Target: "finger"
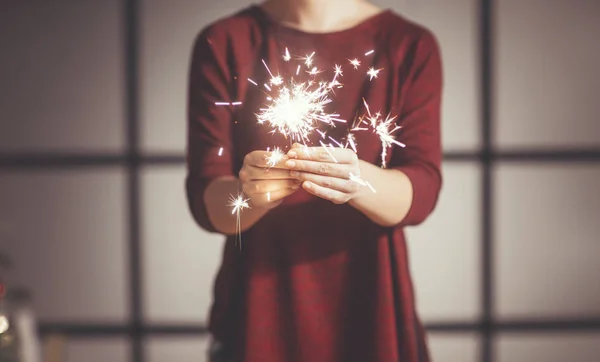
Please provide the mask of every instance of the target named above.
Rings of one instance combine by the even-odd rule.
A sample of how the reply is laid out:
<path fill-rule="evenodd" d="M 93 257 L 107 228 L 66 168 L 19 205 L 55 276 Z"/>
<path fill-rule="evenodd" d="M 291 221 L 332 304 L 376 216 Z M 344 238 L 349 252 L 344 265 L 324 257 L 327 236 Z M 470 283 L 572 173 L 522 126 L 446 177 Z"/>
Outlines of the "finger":
<path fill-rule="evenodd" d="M 301 182 L 301 181 L 293 179 L 276 179 L 274 180 L 254 180 L 247 182 L 243 183 L 243 192 L 249 196 L 257 194 L 264 194 L 270 192 L 275 192 L 280 190 L 284 190 L 290 188 L 298 188 Z"/>
<path fill-rule="evenodd" d="M 333 177 L 320 175 L 311 173 L 301 172 L 292 171 L 292 176 L 296 177 L 299 180 L 304 181 L 308 181 L 323 187 L 328 188 L 339 191 L 343 193 L 350 194 L 358 191 L 360 185 L 348 179 L 344 179 Z"/>
<path fill-rule="evenodd" d="M 302 187 L 308 192 L 316 196 L 330 201 L 336 204 L 342 204 L 348 201 L 348 195 L 343 193 L 339 191 L 324 187 L 308 181 L 302 183 Z"/>
<path fill-rule="evenodd" d="M 292 148 L 287 154 L 287 158 L 294 159 L 313 160 L 323 162 L 350 164 L 355 163 L 358 159 L 356 154 L 353 150 L 344 148 L 334 147 L 307 147 L 301 146 L 305 148 Z"/>
<path fill-rule="evenodd" d="M 242 168 L 239 173 L 239 179 L 243 182 L 254 180 L 262 180 L 285 179 L 290 179 L 292 178 L 289 173 L 289 168 L 284 169 L 270 168 L 265 168 L 252 166 L 248 166 Z"/>
<path fill-rule="evenodd" d="M 289 157 L 284 153 L 278 149 L 271 151 L 254 151 L 246 155 L 244 162 L 245 165 L 248 165 L 261 168 L 285 168 L 284 164 Z"/>
<path fill-rule="evenodd" d="M 285 165 L 289 167 L 291 171 L 300 171 L 346 179 L 350 179 L 350 172 L 356 169 L 349 165 L 324 162 L 311 161 L 307 160 L 297 160 L 288 160 Z"/>
<path fill-rule="evenodd" d="M 249 195 L 252 205 L 260 207 L 265 207 L 269 208 L 277 206 L 281 200 L 290 195 L 294 193 L 299 189 L 300 185 L 290 188 L 282 189 L 260 194 Z"/>

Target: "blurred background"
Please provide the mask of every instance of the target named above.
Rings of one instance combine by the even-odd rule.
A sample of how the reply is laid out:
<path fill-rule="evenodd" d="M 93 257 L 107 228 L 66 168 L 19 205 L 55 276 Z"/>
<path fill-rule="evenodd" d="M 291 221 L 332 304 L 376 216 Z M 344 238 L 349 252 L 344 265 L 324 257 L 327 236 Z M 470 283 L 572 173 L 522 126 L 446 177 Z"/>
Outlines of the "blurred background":
<path fill-rule="evenodd" d="M 58 361 L 115 362 L 205 361 L 206 325 L 213 278 L 221 257 L 222 237 L 200 231 L 191 218 L 184 198 L 186 82 L 192 40 L 204 25 L 250 4 L 244 0 L 93 0 L 19 1 L 3 0 L 0 4 L 0 251 L 10 255 L 14 267 L 3 275 L 6 285 L 25 285 L 33 294 L 33 307 L 46 348 L 60 349 Z M 433 30 L 440 42 L 445 70 L 443 129 L 445 183 L 437 209 L 426 223 L 407 231 L 420 313 L 427 326 L 434 362 L 589 362 L 600 361 L 600 75 L 600 0 L 377 0 L 377 4 L 395 10 Z"/>

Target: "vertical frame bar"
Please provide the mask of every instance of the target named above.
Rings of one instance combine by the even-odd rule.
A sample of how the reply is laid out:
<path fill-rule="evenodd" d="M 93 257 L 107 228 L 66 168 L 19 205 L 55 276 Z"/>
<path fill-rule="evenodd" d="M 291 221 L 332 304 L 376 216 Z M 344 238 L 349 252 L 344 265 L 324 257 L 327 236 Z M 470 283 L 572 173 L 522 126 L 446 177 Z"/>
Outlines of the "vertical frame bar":
<path fill-rule="evenodd" d="M 131 352 L 131 361 L 136 362 L 144 362 L 142 334 L 143 327 L 142 323 L 141 276 L 142 268 L 141 264 L 140 201 L 139 122 L 138 71 L 138 23 L 139 4 L 138 0 L 125 0 L 124 4 L 125 36 L 125 79 L 126 99 L 127 169 L 128 212 L 129 238 L 129 272 L 130 326 L 132 347 Z"/>
<path fill-rule="evenodd" d="M 482 342 L 480 358 L 482 362 L 494 362 L 493 342 L 494 328 L 493 311 L 494 305 L 493 300 L 494 296 L 493 255 L 493 170 L 492 121 L 493 99 L 493 70 L 492 66 L 493 52 L 493 0 L 480 0 L 480 50 L 481 124 L 482 150 L 482 183 L 481 187 L 482 197 L 481 205 L 482 221 L 481 289 L 482 327 L 481 334 Z"/>

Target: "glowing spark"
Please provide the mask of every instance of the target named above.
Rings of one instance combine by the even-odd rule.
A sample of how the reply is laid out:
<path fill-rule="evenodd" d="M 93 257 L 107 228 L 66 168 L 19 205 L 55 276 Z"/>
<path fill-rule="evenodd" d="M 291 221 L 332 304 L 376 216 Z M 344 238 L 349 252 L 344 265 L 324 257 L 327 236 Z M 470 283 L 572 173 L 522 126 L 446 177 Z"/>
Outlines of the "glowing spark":
<path fill-rule="evenodd" d="M 245 199 L 241 196 L 243 195 L 237 195 L 239 196 L 235 197 L 232 195 L 230 195 L 230 202 L 229 206 L 233 207 L 232 208 L 232 214 L 238 213 L 239 214 L 243 209 L 250 208 L 248 203 L 249 199 Z"/>
<path fill-rule="evenodd" d="M 239 101 L 235 102 L 232 102 L 231 105 L 234 106 L 240 105 L 243 103 Z"/>
<path fill-rule="evenodd" d="M 321 138 L 325 138 L 326 136 L 326 132 L 316 129 L 315 129 L 321 136 Z"/>
<path fill-rule="evenodd" d="M 299 75 L 299 73 L 301 69 L 301 65 L 299 65 L 297 66 L 296 75 Z"/>
<path fill-rule="evenodd" d="M 271 78 L 270 83 L 273 85 L 281 85 L 283 82 L 283 78 L 280 76 L 276 76 Z"/>
<path fill-rule="evenodd" d="M 353 69 L 358 69 L 359 65 L 360 67 L 361 62 L 357 59 L 356 58 L 354 59 L 349 60 L 350 64 L 355 68 Z"/>
<path fill-rule="evenodd" d="M 293 140 L 301 142 L 308 140 L 308 136 L 315 128 L 315 123 L 320 122 L 332 125 L 335 122 L 346 122 L 343 120 L 339 119 L 337 114 L 327 113 L 324 106 L 331 102 L 329 95 L 330 89 L 322 83 L 318 85 L 309 82 L 301 83 L 296 83 L 292 78 L 289 85 L 283 85 L 278 87 L 279 95 L 270 99 L 270 103 L 257 114 L 257 119 L 259 124 L 267 123 L 271 125 L 273 129 L 286 137 L 290 136 Z"/>
<path fill-rule="evenodd" d="M 319 141 L 321 145 L 335 163 L 339 163 L 338 162 L 333 155 L 327 148 L 327 144 L 326 146 L 322 141 Z"/>
<path fill-rule="evenodd" d="M 313 54 L 307 55 L 304 59 L 303 57 L 304 63 L 307 67 L 310 67 L 312 65 L 313 61 L 313 57 L 315 54 L 315 52 L 311 53 Z"/>
<path fill-rule="evenodd" d="M 371 68 L 368 69 L 367 74 L 370 78 L 370 80 L 372 80 L 377 77 L 379 73 L 382 69 L 375 69 L 371 67 Z"/>
<path fill-rule="evenodd" d="M 366 184 L 370 189 L 373 193 L 376 193 L 376 191 L 372 185 L 367 181 L 365 181 Z"/>
<path fill-rule="evenodd" d="M 339 146 L 337 147 L 344 148 L 345 148 L 342 144 L 330 136 L 327 137 Z"/>
<path fill-rule="evenodd" d="M 248 81 L 255 85 L 256 87 L 258 84 L 256 82 L 249 78 L 248 77 Z"/>
<path fill-rule="evenodd" d="M 241 223 L 240 214 L 243 209 L 250 208 L 248 201 L 251 199 L 244 199 L 241 194 L 236 197 L 230 194 L 230 202 L 229 204 L 232 208 L 232 215 L 236 213 L 236 232 L 239 244 L 241 249 Z"/>
<path fill-rule="evenodd" d="M 219 151 L 218 152 L 218 156 L 222 156 L 223 152 L 223 147 L 220 147 Z"/>
<path fill-rule="evenodd" d="M 355 144 L 354 136 L 353 134 L 349 134 L 348 137 L 348 142 L 355 153 L 357 153 L 356 142 Z"/>
<path fill-rule="evenodd" d="M 323 71 L 316 68 L 318 67 L 314 67 L 310 70 L 306 72 L 311 75 L 316 75 L 322 72 Z"/>
<path fill-rule="evenodd" d="M 366 186 L 369 187 L 372 192 L 376 193 L 376 191 L 370 183 L 364 180 L 358 176 L 353 174 L 354 173 L 350 173 L 349 176 L 350 181 L 354 182 L 362 186 Z"/>
<path fill-rule="evenodd" d="M 335 88 L 333 87 L 341 88 L 342 84 L 338 81 L 335 78 L 333 81 L 332 80 L 328 86 L 330 88 Z"/>
<path fill-rule="evenodd" d="M 267 200 L 270 201 L 271 201 L 270 192 L 267 192 L 266 196 L 267 194 Z"/>
<path fill-rule="evenodd" d="M 265 59 L 261 59 L 263 64 L 271 77 L 272 78 L 274 77 L 270 69 L 267 65 L 265 61 L 263 60 Z"/>
<path fill-rule="evenodd" d="M 366 51 L 365 56 L 371 55 L 370 54 L 374 53 L 374 50 L 371 50 L 367 52 Z"/>
<path fill-rule="evenodd" d="M 343 73 L 342 69 L 340 65 L 335 65 L 334 68 L 335 75 L 334 79 L 338 77 L 338 76 L 342 76 L 343 74 Z"/>
<path fill-rule="evenodd" d="M 270 167 L 275 167 L 284 157 L 284 153 L 277 147 L 273 149 L 273 150 L 267 157 L 266 155 L 267 162 L 267 166 Z"/>
<path fill-rule="evenodd" d="M 363 102 L 366 108 L 368 116 L 367 117 L 374 132 L 379 136 L 382 146 L 381 161 L 382 159 L 382 167 L 385 168 L 386 164 L 387 149 L 394 144 L 404 148 L 406 145 L 398 141 L 391 134 L 402 127 L 396 126 L 395 122 L 396 116 L 392 117 L 388 115 L 383 121 L 379 112 L 372 116 L 367 102 L 363 98 Z"/>
<path fill-rule="evenodd" d="M 284 61 L 288 62 L 291 58 L 291 56 L 287 47 L 285 49 L 285 53 L 283 57 Z"/>

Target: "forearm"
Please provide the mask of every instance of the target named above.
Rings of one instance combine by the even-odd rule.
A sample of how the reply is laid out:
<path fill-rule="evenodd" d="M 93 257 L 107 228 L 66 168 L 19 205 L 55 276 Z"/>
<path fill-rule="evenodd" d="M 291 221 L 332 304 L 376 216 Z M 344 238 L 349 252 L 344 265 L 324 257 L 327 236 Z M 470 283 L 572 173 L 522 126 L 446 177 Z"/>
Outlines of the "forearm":
<path fill-rule="evenodd" d="M 226 235 L 233 235 L 239 232 L 247 230 L 257 222 L 267 213 L 269 209 L 256 207 L 251 204 L 250 208 L 246 208 L 241 211 L 240 224 L 240 230 L 237 230 L 237 217 L 236 213 L 232 213 L 232 209 L 228 201 L 231 195 L 237 196 L 239 192 L 239 179 L 232 177 L 215 179 L 206 188 L 203 196 L 209 220 L 217 231 Z"/>
<path fill-rule="evenodd" d="M 376 192 L 372 192 L 368 187 L 363 187 L 359 193 L 353 199 L 349 201 L 349 204 L 364 214 L 375 223 L 382 226 L 387 227 L 396 225 L 402 221 L 406 216 L 411 207 L 413 196 L 413 188 L 410 180 L 407 175 L 398 170 L 392 169 L 383 169 L 367 162 L 360 160 L 361 178 L 371 184 Z"/>

